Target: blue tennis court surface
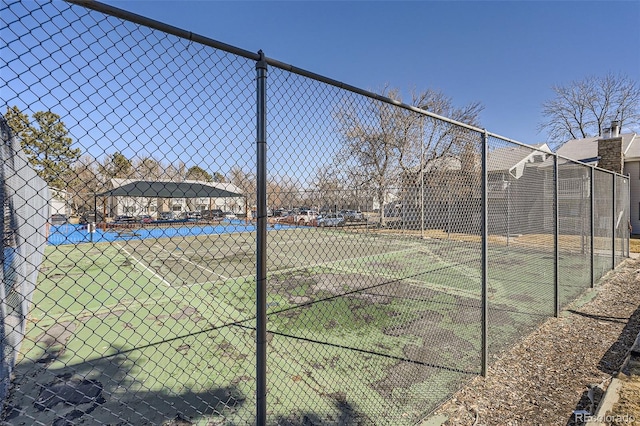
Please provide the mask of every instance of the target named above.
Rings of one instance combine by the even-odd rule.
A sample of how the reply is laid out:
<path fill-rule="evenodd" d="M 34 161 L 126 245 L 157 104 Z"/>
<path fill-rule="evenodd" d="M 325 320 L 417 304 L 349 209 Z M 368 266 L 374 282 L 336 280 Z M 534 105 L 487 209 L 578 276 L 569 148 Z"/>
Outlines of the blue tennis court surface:
<path fill-rule="evenodd" d="M 93 242 L 109 242 L 136 239 L 182 237 L 212 234 L 220 234 L 242 232 L 252 232 L 256 231 L 256 225 L 252 223 L 248 224 L 241 220 L 231 220 L 215 225 L 163 226 L 164 227 L 149 225 L 143 227 L 127 229 L 108 229 L 104 230 L 98 229 L 92 234 L 88 232 L 86 225 L 67 224 L 56 226 L 51 226 L 48 239 L 49 245 L 75 244 Z M 270 225 L 269 229 L 280 230 L 292 227 L 285 225 Z"/>

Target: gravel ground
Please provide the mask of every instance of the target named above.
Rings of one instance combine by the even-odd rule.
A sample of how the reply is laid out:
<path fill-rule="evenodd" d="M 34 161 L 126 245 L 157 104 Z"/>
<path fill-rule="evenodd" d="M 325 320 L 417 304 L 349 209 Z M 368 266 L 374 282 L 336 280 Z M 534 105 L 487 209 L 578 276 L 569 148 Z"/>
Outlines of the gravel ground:
<path fill-rule="evenodd" d="M 597 404 L 613 376 L 618 372 L 640 329 L 640 260 L 628 259 L 615 270 L 606 275 L 596 288 L 568 307 L 559 318 L 550 318 L 541 327 L 518 343 L 490 366 L 487 378 L 477 377 L 457 393 L 434 414 L 448 418 L 444 425 L 561 425 L 570 426 L 583 424 L 573 420 L 574 410 L 590 410 L 590 394 Z"/>

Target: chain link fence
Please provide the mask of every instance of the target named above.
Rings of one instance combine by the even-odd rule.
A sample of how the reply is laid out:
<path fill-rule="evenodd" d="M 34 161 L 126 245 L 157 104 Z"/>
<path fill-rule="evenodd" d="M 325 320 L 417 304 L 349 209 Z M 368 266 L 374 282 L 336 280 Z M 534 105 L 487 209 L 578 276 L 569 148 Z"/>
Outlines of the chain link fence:
<path fill-rule="evenodd" d="M 473 376 L 486 373 L 486 364 L 546 318 L 553 316 L 628 256 L 629 179 L 553 155 L 546 146 L 526 146 L 483 131 L 248 52 L 94 2 L 84 6 L 61 2 L 4 2 L 1 9 L 3 118 L 8 122 L 3 155 L 22 151 L 28 162 L 12 171 L 3 170 L 3 339 L 4 421 L 10 424 L 416 424 Z M 27 178 L 26 195 L 15 195 L 8 172 Z M 18 326 L 9 311 L 11 288 L 21 296 Z M 35 242 L 19 243 L 8 236 L 21 234 Z M 19 197 L 32 205 L 29 211 L 16 208 Z M 46 227 L 33 219 L 37 215 L 50 221 Z M 21 270 L 28 263 L 39 276 Z M 47 239 L 42 259 L 35 255 Z M 17 263 L 11 250 L 23 253 Z"/>

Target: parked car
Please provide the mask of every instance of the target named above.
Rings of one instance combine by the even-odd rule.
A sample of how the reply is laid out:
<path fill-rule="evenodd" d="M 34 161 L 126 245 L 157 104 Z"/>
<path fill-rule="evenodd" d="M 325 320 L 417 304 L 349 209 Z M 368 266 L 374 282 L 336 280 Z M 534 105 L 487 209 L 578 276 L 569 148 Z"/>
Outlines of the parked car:
<path fill-rule="evenodd" d="M 295 215 L 294 215 L 288 211 L 282 211 L 280 215 L 275 220 L 279 223 L 289 223 L 293 224 L 295 220 Z"/>
<path fill-rule="evenodd" d="M 343 226 L 345 223 L 345 217 L 341 214 L 330 213 L 322 216 L 318 216 L 316 220 L 317 226 L 321 227 L 332 226 Z"/>
<path fill-rule="evenodd" d="M 188 212 L 185 212 L 185 218 L 189 220 L 198 220 L 202 218 L 202 213 L 199 211 L 192 211 Z"/>
<path fill-rule="evenodd" d="M 201 215 L 202 219 L 208 220 L 212 220 L 219 219 L 223 218 L 223 211 L 220 209 L 214 209 L 210 210 L 202 210 Z"/>
<path fill-rule="evenodd" d="M 312 210 L 300 210 L 298 214 L 295 215 L 294 223 L 300 225 L 311 225 L 313 220 L 314 221 L 317 217 L 317 212 Z"/>
<path fill-rule="evenodd" d="M 173 212 L 171 211 L 167 212 L 159 212 L 158 216 L 158 220 L 171 220 L 175 219 L 175 216 Z"/>
<path fill-rule="evenodd" d="M 153 220 L 153 218 L 149 215 L 142 215 L 138 218 L 141 223 L 151 223 Z"/>
<path fill-rule="evenodd" d="M 232 212 L 223 212 L 223 217 L 226 219 L 237 219 L 237 216 Z"/>
<path fill-rule="evenodd" d="M 354 222 L 359 221 L 363 221 L 364 219 L 363 215 L 361 211 L 353 210 L 344 210 L 340 213 L 342 213 L 345 219 L 345 221 Z"/>
<path fill-rule="evenodd" d="M 117 223 L 129 223 L 136 222 L 136 218 L 132 217 L 134 216 L 124 215 L 118 215 L 120 216 L 116 216 L 115 221 Z"/>
<path fill-rule="evenodd" d="M 51 225 L 63 225 L 69 223 L 67 216 L 63 214 L 52 214 L 50 220 Z"/>

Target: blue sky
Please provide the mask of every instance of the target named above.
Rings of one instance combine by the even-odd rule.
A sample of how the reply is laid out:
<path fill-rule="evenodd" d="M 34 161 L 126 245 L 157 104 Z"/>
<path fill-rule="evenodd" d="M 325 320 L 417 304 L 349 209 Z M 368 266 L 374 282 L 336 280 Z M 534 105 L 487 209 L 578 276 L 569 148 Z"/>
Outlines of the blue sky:
<path fill-rule="evenodd" d="M 494 133 L 530 144 L 546 141 L 547 135 L 536 130 L 543 118 L 540 113 L 542 102 L 553 96 L 550 86 L 564 84 L 592 75 L 622 72 L 640 81 L 640 1 L 528 1 L 524 2 L 506 1 L 409 1 L 332 1 L 260 1 L 127 1 L 107 0 L 108 4 L 251 51 L 263 50 L 267 56 L 352 85 L 377 92 L 386 85 L 400 89 L 408 100 L 411 89 L 438 88 L 453 98 L 457 105 L 479 100 L 486 106 L 480 120 L 485 128 Z"/>

